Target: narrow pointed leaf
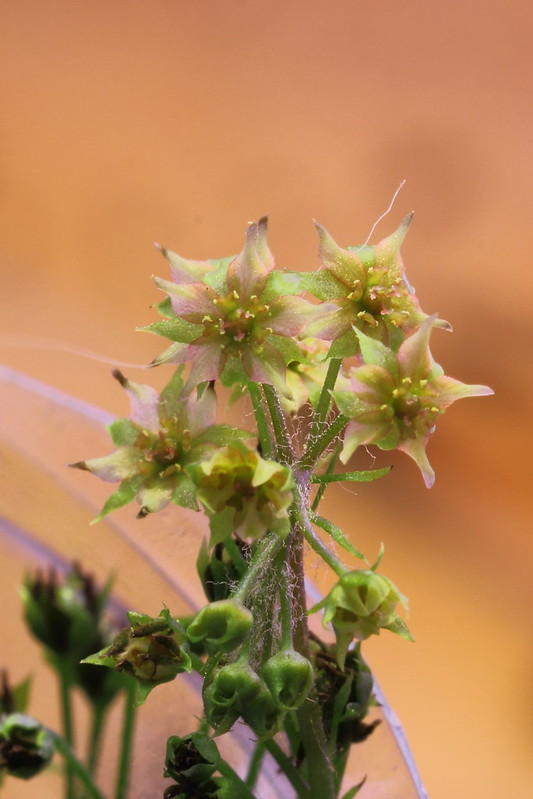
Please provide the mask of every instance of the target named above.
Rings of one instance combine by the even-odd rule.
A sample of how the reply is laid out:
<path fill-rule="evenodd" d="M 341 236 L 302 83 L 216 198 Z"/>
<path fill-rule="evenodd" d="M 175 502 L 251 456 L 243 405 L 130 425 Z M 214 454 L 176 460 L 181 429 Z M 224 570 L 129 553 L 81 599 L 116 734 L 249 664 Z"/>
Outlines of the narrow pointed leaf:
<path fill-rule="evenodd" d="M 312 477 L 311 482 L 320 484 L 345 481 L 362 482 L 369 482 L 385 476 L 390 472 L 392 467 L 383 467 L 385 468 L 362 471 L 356 471 L 337 474 L 332 474 L 316 475 Z"/>
<path fill-rule="evenodd" d="M 324 530 L 336 543 L 344 548 L 351 555 L 359 559 L 366 560 L 365 556 L 355 547 L 341 529 L 331 521 L 314 513 L 311 514 L 311 519 L 314 524 Z"/>

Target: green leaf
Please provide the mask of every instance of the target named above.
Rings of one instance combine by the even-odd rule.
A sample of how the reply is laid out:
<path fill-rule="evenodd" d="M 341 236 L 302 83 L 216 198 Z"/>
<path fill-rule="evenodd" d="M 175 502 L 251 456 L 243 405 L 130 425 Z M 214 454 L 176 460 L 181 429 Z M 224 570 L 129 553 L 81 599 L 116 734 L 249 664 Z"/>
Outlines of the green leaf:
<path fill-rule="evenodd" d="M 139 427 L 129 419 L 123 418 L 114 421 L 107 428 L 113 442 L 117 447 L 124 446 L 133 446 L 135 443 L 139 435 Z"/>
<path fill-rule="evenodd" d="M 141 332 L 147 332 L 155 334 L 179 343 L 190 343 L 197 339 L 202 333 L 203 329 L 201 325 L 195 324 L 174 316 L 172 318 L 160 320 L 138 329 Z"/>
<path fill-rule="evenodd" d="M 261 295 L 261 303 L 267 303 L 281 296 L 287 296 L 299 294 L 304 290 L 303 281 L 303 276 L 300 272 L 273 270 L 268 276 L 265 288 Z"/>
<path fill-rule="evenodd" d="M 105 503 L 98 517 L 92 520 L 90 524 L 93 524 L 99 521 L 109 513 L 125 505 L 134 500 L 137 492 L 137 488 L 132 481 L 126 480 L 120 484 L 118 489 L 112 493 Z"/>
<path fill-rule="evenodd" d="M 359 559 L 366 560 L 365 556 L 357 549 L 354 546 L 341 529 L 331 521 L 324 518 L 315 513 L 311 513 L 310 517 L 313 523 L 325 531 L 337 544 L 341 546 L 350 554 Z"/>
<path fill-rule="evenodd" d="M 333 342 L 328 352 L 327 357 L 330 358 L 339 358 L 343 359 L 355 355 L 359 348 L 359 344 L 356 333 L 352 330 L 349 330 L 338 339 Z"/>
<path fill-rule="evenodd" d="M 311 482 L 320 484 L 343 481 L 364 482 L 369 482 L 385 476 L 391 471 L 392 467 L 383 467 L 385 468 L 362 471 L 356 471 L 337 474 L 333 474 L 315 475 L 311 478 Z"/>

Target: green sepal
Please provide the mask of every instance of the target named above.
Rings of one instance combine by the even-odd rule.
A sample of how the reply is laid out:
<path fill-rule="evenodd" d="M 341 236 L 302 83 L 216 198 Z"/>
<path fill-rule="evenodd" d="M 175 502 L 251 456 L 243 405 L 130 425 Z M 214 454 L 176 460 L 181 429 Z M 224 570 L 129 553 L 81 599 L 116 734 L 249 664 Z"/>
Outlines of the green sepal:
<path fill-rule="evenodd" d="M 320 269 L 312 273 L 306 273 L 301 276 L 302 287 L 319 299 L 324 302 L 333 301 L 337 299 L 346 297 L 347 288 L 339 281 L 326 269 Z"/>
<path fill-rule="evenodd" d="M 173 375 L 160 394 L 158 403 L 159 409 L 164 407 L 167 412 L 176 409 L 181 410 L 181 397 L 184 385 L 184 365 L 180 365 L 176 369 Z"/>
<path fill-rule="evenodd" d="M 136 329 L 140 332 L 146 332 L 155 334 L 179 343 L 191 343 L 201 336 L 203 329 L 201 325 L 195 324 L 174 316 L 172 318 L 160 320 L 142 327 Z"/>
<path fill-rule="evenodd" d="M 399 616 L 395 614 L 392 621 L 387 625 L 382 628 L 386 629 L 391 632 L 398 635 L 402 638 L 411 642 L 414 642 L 414 639 L 405 621 Z"/>
<path fill-rule="evenodd" d="M 195 445 L 206 442 L 213 444 L 218 447 L 234 445 L 236 441 L 240 439 L 244 440 L 256 437 L 256 433 L 239 429 L 227 424 L 220 424 L 207 428 L 194 439 Z"/>
<path fill-rule="evenodd" d="M 234 260 L 236 256 L 232 256 L 219 259 L 208 259 L 208 263 L 214 267 L 214 269 L 205 275 L 202 282 L 214 289 L 219 295 L 225 295 L 227 292 L 227 287 L 226 278 L 228 266 Z"/>
<path fill-rule="evenodd" d="M 369 337 L 356 328 L 353 329 L 359 341 L 360 348 L 365 364 L 370 364 L 384 367 L 390 374 L 396 376 L 398 369 L 398 361 L 396 353 L 390 348 L 377 339 Z"/>
<path fill-rule="evenodd" d="M 168 295 L 165 299 L 154 305 L 154 306 L 161 316 L 168 318 L 174 317 L 171 299 Z"/>
<path fill-rule="evenodd" d="M 368 470 L 364 471 L 358 471 L 335 474 L 313 475 L 311 479 L 311 483 L 324 484 L 344 481 L 365 482 L 369 482 L 385 476 L 391 471 L 392 466 L 379 469 Z"/>
<path fill-rule="evenodd" d="M 373 564 L 370 566 L 369 570 L 375 572 L 376 570 L 379 566 L 383 557 L 385 552 L 385 548 L 383 542 L 381 542 L 377 557 Z"/>
<path fill-rule="evenodd" d="M 0 689 L 0 715 L 15 713 L 25 713 L 29 703 L 30 690 L 32 681 L 32 676 L 28 677 L 16 686 L 11 687 L 8 682 L 7 672 L 1 672 L 2 682 Z"/>
<path fill-rule="evenodd" d="M 297 362 L 298 363 L 309 363 L 308 359 L 294 340 L 286 336 L 271 334 L 269 338 L 270 343 L 280 352 L 284 359 L 286 365 Z"/>
<path fill-rule="evenodd" d="M 368 403 L 358 397 L 354 392 L 340 390 L 338 391 L 333 391 L 332 396 L 340 413 L 350 419 L 356 418 L 361 414 L 368 410 Z"/>
<path fill-rule="evenodd" d="M 220 511 L 209 515 L 209 523 L 211 535 L 208 548 L 212 548 L 223 541 L 233 533 L 234 529 L 234 521 L 235 509 L 229 506 Z"/>
<path fill-rule="evenodd" d="M 99 515 L 89 523 L 95 524 L 111 512 L 125 505 L 134 500 L 137 492 L 137 481 L 133 480 L 123 480 L 118 489 L 112 493 L 106 501 Z"/>
<path fill-rule="evenodd" d="M 261 303 L 268 303 L 279 297 L 300 294 L 304 289 L 304 275 L 298 272 L 274 270 L 268 275 L 265 287 L 261 295 Z"/>
<path fill-rule="evenodd" d="M 223 370 L 220 375 L 220 380 L 223 386 L 228 388 L 236 384 L 241 385 L 239 386 L 246 385 L 249 381 L 249 377 L 245 374 L 241 360 L 238 358 L 230 356 L 226 362 Z"/>
<path fill-rule="evenodd" d="M 366 560 L 365 556 L 357 549 L 355 547 L 341 529 L 337 525 L 315 513 L 311 513 L 311 521 L 330 535 L 330 536 L 336 543 L 344 548 L 351 555 L 359 559 Z"/>
<path fill-rule="evenodd" d="M 196 498 L 196 486 L 187 473 L 182 473 L 176 477 L 176 483 L 172 493 L 171 500 L 174 504 L 191 510 L 198 511 L 199 507 Z"/>
<path fill-rule="evenodd" d="M 130 447 L 134 445 L 139 436 L 140 429 L 138 425 L 129 419 L 125 418 L 119 418 L 112 422 L 107 428 L 108 431 L 114 445 L 118 447 L 125 446 Z"/>
<path fill-rule="evenodd" d="M 356 785 L 351 788 L 343 795 L 342 799 L 353 799 L 359 792 L 366 782 L 367 776 L 365 775 L 361 781 Z"/>
<path fill-rule="evenodd" d="M 338 358 L 342 359 L 354 356 L 359 351 L 359 342 L 356 334 L 353 330 L 349 330 L 338 339 L 334 340 L 326 356 L 328 359 L 333 358 Z"/>

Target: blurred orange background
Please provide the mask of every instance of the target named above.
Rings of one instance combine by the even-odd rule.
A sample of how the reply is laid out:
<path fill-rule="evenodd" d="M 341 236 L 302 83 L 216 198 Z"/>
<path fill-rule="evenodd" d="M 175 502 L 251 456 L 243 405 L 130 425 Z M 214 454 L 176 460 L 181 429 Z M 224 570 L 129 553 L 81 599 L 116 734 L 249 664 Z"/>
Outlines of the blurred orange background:
<path fill-rule="evenodd" d="M 318 218 L 341 244 L 361 244 L 404 178 L 408 181 L 372 238 L 387 236 L 413 207 L 417 215 L 401 251 L 425 311 L 437 311 L 454 324 L 455 334 L 435 333 L 432 349 L 447 373 L 466 382 L 491 384 L 497 396 L 457 404 L 442 421 L 428 452 L 438 475 L 435 487 L 427 492 L 414 465 L 402 455 L 393 458 L 396 468 L 386 480 L 354 490 L 332 493 L 327 509 L 370 557 L 385 540 L 384 572 L 409 596 L 415 646 L 385 635 L 369 644 L 366 651 L 389 700 L 404 724 L 430 798 L 525 796 L 532 779 L 533 701 L 531 479 L 530 456 L 532 376 L 526 360 L 532 341 L 531 198 L 532 181 L 531 4 L 517 0 L 460 1 L 388 0 L 229 0 L 71 3 L 66 0 L 19 0 L 0 9 L 0 260 L 1 275 L 0 358 L 4 363 L 118 414 L 125 414 L 125 402 L 106 365 L 54 349 L 57 341 L 131 363 L 144 364 L 162 349 L 160 341 L 132 330 L 155 319 L 150 306 L 161 298 L 150 280 L 151 273 L 167 277 L 167 266 L 151 244 L 156 240 L 190 258 L 222 257 L 240 250 L 247 220 L 270 214 L 270 244 L 279 266 L 315 268 L 317 243 L 311 219 Z M 2 557 L 2 596 L 16 609 L 14 572 L 8 554 Z M 14 674 L 28 673 L 4 638 L 0 658 Z M 160 385 L 169 373 L 163 369 L 149 373 L 125 369 L 132 378 Z M 7 783 L 5 798 L 31 796 L 34 786 Z M 93 453 L 80 452 L 73 440 L 72 461 Z"/>

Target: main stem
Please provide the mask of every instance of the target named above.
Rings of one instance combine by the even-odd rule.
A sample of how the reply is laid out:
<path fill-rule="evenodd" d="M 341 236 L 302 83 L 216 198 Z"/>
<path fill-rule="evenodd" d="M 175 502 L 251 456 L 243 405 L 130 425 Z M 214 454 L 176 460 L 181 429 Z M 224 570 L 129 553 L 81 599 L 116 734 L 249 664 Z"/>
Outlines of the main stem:
<path fill-rule="evenodd" d="M 309 799 L 336 799 L 336 795 L 333 763 L 329 754 L 320 707 L 314 686 L 309 696 L 297 712 L 299 726 L 305 757 L 309 786 Z M 297 512 L 292 514 L 293 526 L 288 547 L 287 563 L 293 592 L 292 610 L 293 622 L 293 647 L 303 656 L 310 659 L 309 635 L 307 620 L 306 597 L 304 577 L 303 550 L 303 532 L 296 520 L 300 513 L 304 514 L 309 493 L 310 473 L 299 473 L 295 495 L 295 508 Z M 275 449 L 282 461 L 294 467 L 296 458 L 288 432 L 287 424 L 274 388 L 264 384 L 263 389 L 270 415 L 271 426 L 275 437 Z"/>
<path fill-rule="evenodd" d="M 297 712 L 300 733 L 304 749 L 311 799 L 335 799 L 334 769 L 329 753 L 322 718 L 320 705 L 317 700 L 316 691 L 314 685 L 310 695 Z M 295 625 L 293 635 L 293 647 L 307 658 L 310 658 L 308 625 L 307 627 L 306 599 L 303 564 L 303 536 L 300 530 L 294 529 L 290 552 L 290 566 L 294 583 L 294 599 L 293 608 Z"/>

